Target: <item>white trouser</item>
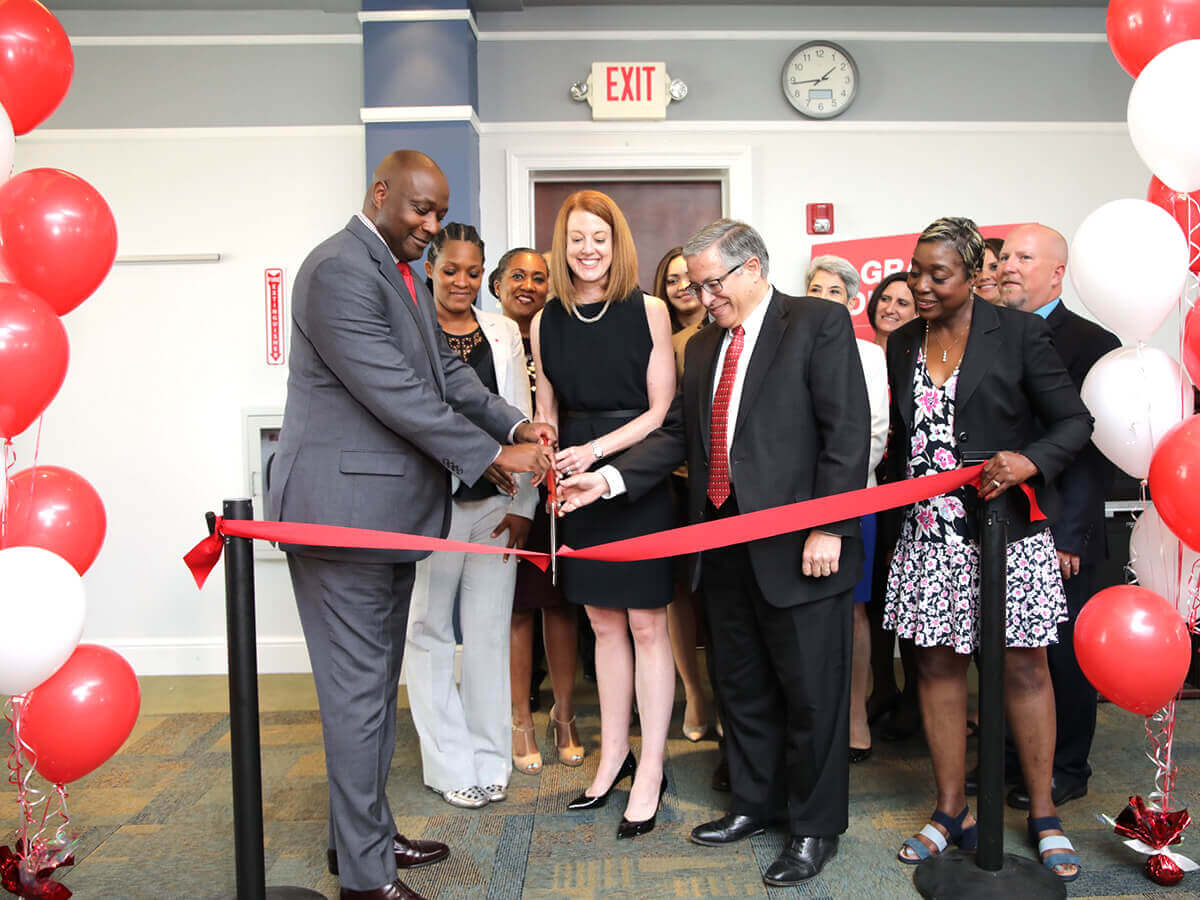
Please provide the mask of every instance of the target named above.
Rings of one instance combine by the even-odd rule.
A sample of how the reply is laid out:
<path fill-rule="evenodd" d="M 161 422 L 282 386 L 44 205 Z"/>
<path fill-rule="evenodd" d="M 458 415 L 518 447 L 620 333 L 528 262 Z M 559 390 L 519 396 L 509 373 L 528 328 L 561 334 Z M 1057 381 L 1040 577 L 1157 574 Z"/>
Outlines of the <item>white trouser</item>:
<path fill-rule="evenodd" d="M 507 785 L 511 771 L 510 628 L 517 560 L 516 556 L 503 563 L 501 555 L 436 552 L 417 564 L 409 617 L 405 658 L 408 694 L 414 724 L 419 735 L 425 784 L 439 791 L 458 790 L 472 786 Z M 509 498 L 499 495 L 479 501 L 454 501 L 449 539 L 504 546 L 508 532 L 495 539 L 490 534 L 512 507 Z M 462 637 L 461 686 L 454 684 L 455 641 L 452 618 L 456 595 L 459 602 Z"/>

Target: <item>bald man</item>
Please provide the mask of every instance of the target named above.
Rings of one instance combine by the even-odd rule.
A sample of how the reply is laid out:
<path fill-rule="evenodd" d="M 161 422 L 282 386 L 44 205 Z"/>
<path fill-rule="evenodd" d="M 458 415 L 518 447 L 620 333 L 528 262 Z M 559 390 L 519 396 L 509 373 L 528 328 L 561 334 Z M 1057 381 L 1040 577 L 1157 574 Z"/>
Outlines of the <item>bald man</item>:
<path fill-rule="evenodd" d="M 446 215 L 449 190 L 444 174 L 427 155 L 399 150 L 385 158 L 375 172 L 362 209 L 346 227 L 316 247 L 300 267 L 293 290 L 293 325 L 287 403 L 269 490 L 271 516 L 281 519 L 444 537 L 449 527 L 451 475 L 470 485 L 485 475 L 511 490 L 511 472 L 546 473 L 550 459 L 536 441 L 554 429 L 529 423 L 521 412 L 490 393 L 450 348 L 437 324 L 433 298 L 407 265 L 421 256 Z M 420 897 L 397 877 L 397 869 L 437 862 L 449 854 L 446 845 L 399 836 L 385 791 L 394 746 L 397 695 L 415 561 L 428 554 L 280 545 L 285 549 L 319 699 L 329 787 L 329 865 L 341 882 L 340 900 L 373 900 Z"/>
<path fill-rule="evenodd" d="M 1069 620 L 1059 625 L 1058 644 L 1049 646 L 1047 656 L 1056 701 L 1057 737 L 1053 768 L 1052 798 L 1056 807 L 1086 794 L 1091 771 L 1088 759 L 1095 729 L 1097 694 L 1078 667 L 1073 648 L 1073 625 L 1084 603 L 1104 585 L 1097 584 L 1097 567 L 1108 555 L 1103 503 L 1112 485 L 1115 469 L 1091 442 L 1058 479 L 1064 509 L 1052 527 L 1067 598 Z M 1054 343 L 1077 389 L 1099 357 L 1121 345 L 1117 336 L 1067 309 L 1060 296 L 1067 263 L 1067 240 L 1057 231 L 1038 223 L 1016 226 L 1006 238 L 999 259 L 1000 303 L 1044 317 L 1052 330 Z M 1019 784 L 1008 793 L 1007 804 L 1018 809 L 1029 809 L 1028 791 Z M 1015 753 L 1010 741 L 1008 772 L 1018 772 Z"/>

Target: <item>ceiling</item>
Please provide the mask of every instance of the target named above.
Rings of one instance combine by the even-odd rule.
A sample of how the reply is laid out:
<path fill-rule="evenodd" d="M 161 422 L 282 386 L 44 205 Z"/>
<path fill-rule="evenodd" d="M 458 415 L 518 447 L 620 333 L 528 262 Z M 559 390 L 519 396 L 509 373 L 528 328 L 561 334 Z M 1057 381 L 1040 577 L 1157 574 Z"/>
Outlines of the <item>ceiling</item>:
<path fill-rule="evenodd" d="M 92 11 L 143 10 L 147 11 L 308 10 L 334 12 L 357 12 L 361 7 L 361 0 L 44 0 L 49 9 L 60 11 L 77 10 Z M 1007 0 L 853 0 L 852 6 L 914 7 L 1006 7 L 1017 6 L 1043 8 L 1066 7 L 1104 7 L 1107 0 L 1019 0 L 1018 4 Z M 630 0 L 472 0 L 472 7 L 478 12 L 501 12 L 544 7 L 593 7 L 639 5 Z M 798 6 L 824 6 L 837 5 L 831 0 L 654 0 L 655 5 Z"/>

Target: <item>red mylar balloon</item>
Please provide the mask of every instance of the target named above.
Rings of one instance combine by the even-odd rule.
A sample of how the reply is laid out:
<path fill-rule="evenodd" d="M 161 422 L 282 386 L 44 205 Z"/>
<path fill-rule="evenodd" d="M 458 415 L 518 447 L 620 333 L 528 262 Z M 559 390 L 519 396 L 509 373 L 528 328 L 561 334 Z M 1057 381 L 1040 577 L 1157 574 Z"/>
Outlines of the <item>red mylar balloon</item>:
<path fill-rule="evenodd" d="M 1193 385 L 1200 385 L 1200 304 L 1196 304 L 1188 313 L 1185 320 L 1181 351 L 1182 363 Z"/>
<path fill-rule="evenodd" d="M 61 315 L 75 308 L 94 292 L 111 269 L 117 250 L 117 231 L 111 209 L 96 189 L 79 177 L 58 169 L 40 168 L 19 173 L 0 187 L 0 263 L 13 281 L 38 294 Z"/>
<path fill-rule="evenodd" d="M 1200 551 L 1200 464 L 1200 416 L 1193 415 L 1169 430 L 1156 447 L 1152 457 L 1148 475 L 1151 497 L 1162 520 L 1176 536 L 1194 550 Z"/>
<path fill-rule="evenodd" d="M 0 283 L 0 438 L 11 438 L 21 433 L 44 411 L 61 387 L 66 375 L 69 352 L 66 330 L 53 310 L 36 295 L 14 284 Z"/>
<path fill-rule="evenodd" d="M 88 569 L 100 550 L 106 532 L 106 514 L 101 498 L 90 483 L 78 474 L 66 468 L 55 466 L 40 466 L 18 472 L 9 481 L 7 532 L 3 542 L 5 547 L 34 546 L 52 551 L 70 563 L 81 576 Z"/>
<path fill-rule="evenodd" d="M 1107 11 L 1106 28 L 1110 48 L 1119 63 L 1131 77 L 1137 78 L 1147 63 L 1163 50 L 1182 41 L 1200 38 L 1200 4 L 1194 0 L 1110 0 Z"/>
<path fill-rule="evenodd" d="M 101 645 L 79 644 L 65 664 L 44 682 L 26 694 L 20 716 L 20 736 L 29 748 L 29 755 L 36 770 L 51 783 L 64 784 L 78 779 L 102 765 L 118 750 L 129 735 L 136 721 L 140 707 L 140 689 L 132 668 L 120 654 Z"/>
<path fill-rule="evenodd" d="M 72 77 L 74 64 L 71 44 L 64 29 L 52 13 L 35 0 L 0 0 L 0 101 L 10 116 L 15 134 L 25 134 L 49 117 L 66 95 Z"/>
<path fill-rule="evenodd" d="M 1119 585 L 1101 591 L 1088 600 L 1079 614 L 1074 629 L 1075 653 L 1082 671 L 1096 689 L 1115 704 L 1137 714 L 1148 716 L 1160 709 L 1174 697 L 1183 683 L 1190 663 L 1191 651 L 1187 628 L 1176 608 L 1159 595 L 1137 585 Z"/>
<path fill-rule="evenodd" d="M 1188 240 L 1189 250 L 1189 269 L 1196 274 L 1200 274 L 1200 190 L 1187 194 L 1177 193 L 1161 182 L 1156 176 L 1152 177 L 1147 193 L 1147 200 L 1159 206 L 1174 217 Z"/>

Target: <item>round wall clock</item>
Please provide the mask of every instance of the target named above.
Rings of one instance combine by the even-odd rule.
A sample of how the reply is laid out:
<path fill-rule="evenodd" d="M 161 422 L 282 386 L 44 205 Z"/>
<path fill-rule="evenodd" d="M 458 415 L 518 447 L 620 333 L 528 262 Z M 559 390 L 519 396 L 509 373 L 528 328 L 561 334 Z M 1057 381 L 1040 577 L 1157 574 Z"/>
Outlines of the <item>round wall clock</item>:
<path fill-rule="evenodd" d="M 843 47 L 828 41 L 813 41 L 800 46 L 790 54 L 784 65 L 781 78 L 783 91 L 789 103 L 802 114 L 811 118 L 826 119 L 841 115 L 854 102 L 858 84 L 858 72 L 854 60 Z"/>

